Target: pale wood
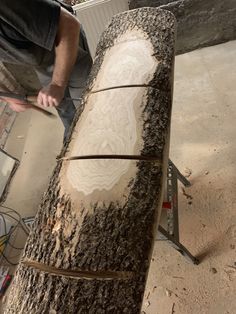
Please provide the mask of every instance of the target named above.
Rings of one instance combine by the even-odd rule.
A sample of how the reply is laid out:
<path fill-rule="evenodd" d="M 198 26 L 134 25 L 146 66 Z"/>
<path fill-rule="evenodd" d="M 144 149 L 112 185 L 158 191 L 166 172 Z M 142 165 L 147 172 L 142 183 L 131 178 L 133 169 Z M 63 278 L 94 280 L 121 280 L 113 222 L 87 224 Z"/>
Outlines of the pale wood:
<path fill-rule="evenodd" d="M 95 61 L 83 101 L 84 111 L 78 112 L 70 139 L 54 172 L 36 218 L 34 228 L 29 237 L 13 286 L 6 313 L 84 313 L 123 313 L 136 314 L 140 312 L 145 285 L 158 219 L 162 205 L 162 195 L 168 157 L 169 135 L 172 95 L 175 31 L 173 14 L 153 8 L 144 8 L 117 15 L 103 34 L 97 49 Z M 76 155 L 107 155 L 105 154 L 156 156 L 157 160 L 149 161 L 113 159 L 65 160 Z M 117 85 L 119 88 L 103 90 Z"/>

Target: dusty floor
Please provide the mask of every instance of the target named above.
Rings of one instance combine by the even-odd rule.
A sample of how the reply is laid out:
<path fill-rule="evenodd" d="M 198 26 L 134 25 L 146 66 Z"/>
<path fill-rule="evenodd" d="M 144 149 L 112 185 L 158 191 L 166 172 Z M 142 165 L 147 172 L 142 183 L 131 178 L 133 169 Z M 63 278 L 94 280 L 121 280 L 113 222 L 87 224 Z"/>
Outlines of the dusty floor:
<path fill-rule="evenodd" d="M 4 205 L 14 209 L 20 213 L 23 218 L 35 216 L 42 194 L 46 191 L 47 185 L 53 169 L 55 165 L 56 157 L 61 150 L 63 134 L 63 127 L 59 118 L 51 119 L 36 111 L 29 111 L 22 113 L 17 116 L 16 120 L 9 136 L 4 150 L 11 155 L 20 160 L 20 165 L 12 179 L 7 199 Z M 17 231 L 13 236 L 12 242 L 17 247 L 22 247 L 26 239 L 26 235 L 19 227 Z M 13 263 L 18 262 L 20 250 L 12 250 L 9 246 L 7 250 L 7 255 Z M 55 114 L 57 112 L 52 109 Z"/>
<path fill-rule="evenodd" d="M 182 172 L 188 174 L 190 169 L 192 173 L 189 179 L 193 185 L 185 191 L 193 197 L 192 206 L 181 192 L 179 197 L 180 211 L 180 234 L 182 243 L 195 255 L 200 257 L 202 263 L 198 266 L 194 266 L 166 243 L 156 241 L 143 309 L 146 314 L 231 314 L 236 313 L 236 249 L 236 139 L 235 135 L 236 101 L 236 57 L 236 40 L 228 43 L 182 55 L 176 58 L 174 102 L 173 108 L 171 142 L 171 158 Z"/>
<path fill-rule="evenodd" d="M 193 185 L 185 191 L 193 197 L 192 206 L 181 192 L 179 196 L 180 212 L 180 234 L 182 243 L 195 255 L 201 257 L 201 263 L 198 267 L 193 265 L 165 242 L 156 242 L 144 302 L 143 313 L 150 314 L 236 314 L 236 212 L 236 173 L 235 168 L 236 146 L 235 128 L 236 108 L 236 70 L 236 40 L 228 43 L 182 55 L 176 58 L 174 103 L 173 108 L 171 142 L 171 151 L 170 156 L 172 160 L 184 174 L 191 174 L 189 179 Z M 63 131 L 59 120 L 49 121 L 37 112 L 28 112 L 18 116 L 6 146 L 6 151 L 21 160 L 21 165 L 12 182 L 10 191 L 6 204 L 18 210 L 23 217 L 35 215 L 42 194 L 45 190 L 51 173 L 55 163 L 55 157 L 60 151 Z M 17 245 L 21 245 L 25 238 L 20 232 L 16 240 Z"/>

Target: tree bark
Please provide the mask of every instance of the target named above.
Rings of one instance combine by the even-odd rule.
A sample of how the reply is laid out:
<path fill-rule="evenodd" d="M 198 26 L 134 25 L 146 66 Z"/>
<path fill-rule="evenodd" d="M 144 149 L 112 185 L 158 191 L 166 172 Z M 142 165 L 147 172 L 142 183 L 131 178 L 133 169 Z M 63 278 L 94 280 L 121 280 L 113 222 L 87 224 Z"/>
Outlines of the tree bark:
<path fill-rule="evenodd" d="M 177 31 L 176 54 L 181 54 L 208 46 L 211 46 L 236 39 L 236 21 L 235 17 L 236 13 L 236 5 L 235 0 L 156 0 L 129 0 L 129 8 L 132 9 L 143 7 L 158 7 L 161 9 L 168 10 L 174 14 L 177 21 Z"/>
<path fill-rule="evenodd" d="M 114 17 L 102 36 L 98 46 L 95 61 L 82 102 L 82 109 L 78 110 L 69 142 L 63 150 L 62 155 L 52 175 L 48 189 L 44 196 L 29 237 L 11 290 L 6 313 L 24 314 L 59 313 L 123 313 L 136 314 L 140 312 L 148 269 L 162 204 L 163 185 L 167 168 L 172 92 L 175 34 L 175 20 L 170 12 L 153 8 L 144 8 L 125 12 Z M 84 159 L 69 160 L 77 156 L 89 156 Z"/>

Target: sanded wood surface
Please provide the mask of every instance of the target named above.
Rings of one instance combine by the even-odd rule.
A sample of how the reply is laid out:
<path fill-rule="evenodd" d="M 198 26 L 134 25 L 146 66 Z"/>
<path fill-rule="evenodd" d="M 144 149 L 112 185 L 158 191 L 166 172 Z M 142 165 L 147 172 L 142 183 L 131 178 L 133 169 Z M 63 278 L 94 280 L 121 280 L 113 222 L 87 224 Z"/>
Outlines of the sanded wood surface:
<path fill-rule="evenodd" d="M 34 227 L 28 239 L 22 260 L 18 268 L 10 296 L 6 313 L 100 313 L 123 313 L 136 314 L 140 311 L 155 233 L 162 203 L 162 195 L 168 157 L 169 135 L 172 94 L 175 33 L 174 19 L 171 13 L 153 8 L 144 8 L 123 13 L 115 16 L 102 36 L 98 46 L 95 61 L 83 100 L 83 110 L 78 111 L 71 137 L 64 149 L 52 176 L 48 189 L 44 196 L 35 221 Z M 122 155 L 131 156 L 140 156 L 141 159 L 123 159 Z M 89 158 L 71 160 L 75 156 L 85 156 Z M 90 158 L 95 155 L 104 156 L 104 158 Z M 106 158 L 106 156 L 116 156 L 117 158 Z"/>

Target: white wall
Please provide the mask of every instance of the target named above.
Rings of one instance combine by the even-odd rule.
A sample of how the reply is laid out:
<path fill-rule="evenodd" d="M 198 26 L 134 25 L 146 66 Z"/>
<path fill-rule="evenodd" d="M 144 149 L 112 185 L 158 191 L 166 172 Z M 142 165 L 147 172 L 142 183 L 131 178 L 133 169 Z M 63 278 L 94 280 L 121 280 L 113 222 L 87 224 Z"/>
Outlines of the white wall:
<path fill-rule="evenodd" d="M 87 38 L 92 57 L 94 57 L 97 45 L 101 34 L 105 28 L 112 16 L 118 13 L 129 10 L 128 0 L 92 0 L 76 5 L 73 7 L 76 13 L 76 15 L 83 27 L 86 33 Z"/>

